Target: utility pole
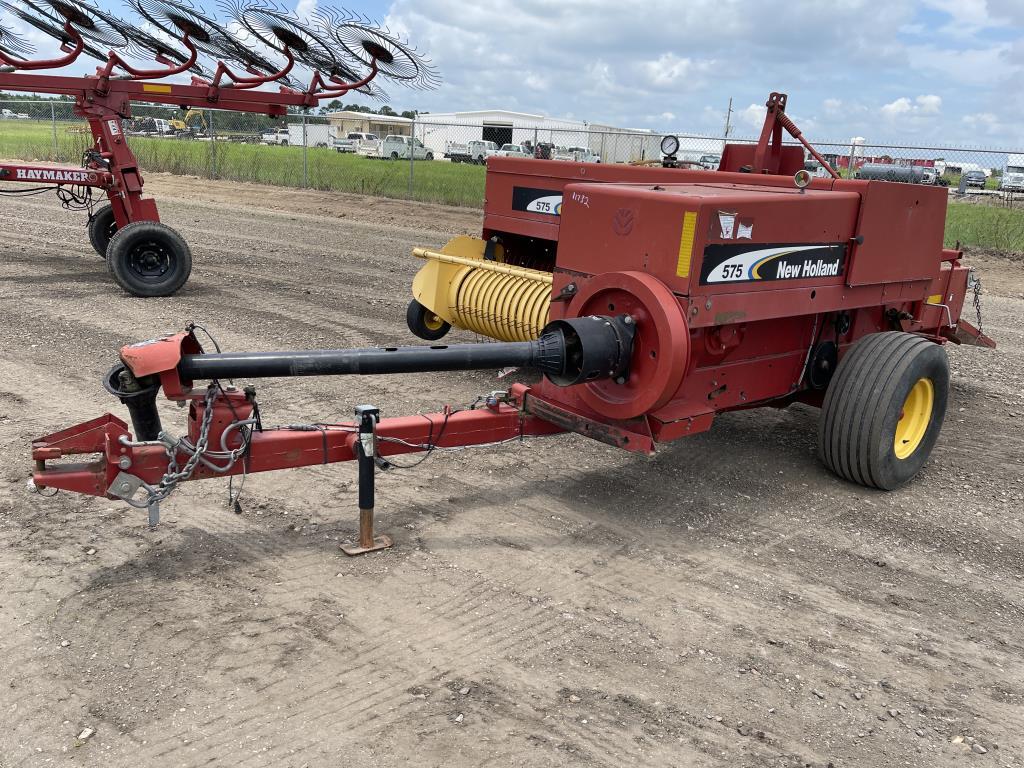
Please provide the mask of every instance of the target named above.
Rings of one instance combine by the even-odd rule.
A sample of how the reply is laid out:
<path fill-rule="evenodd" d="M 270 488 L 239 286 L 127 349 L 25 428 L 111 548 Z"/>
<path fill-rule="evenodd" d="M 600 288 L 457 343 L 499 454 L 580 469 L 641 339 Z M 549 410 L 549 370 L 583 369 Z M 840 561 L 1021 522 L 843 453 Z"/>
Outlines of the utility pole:
<path fill-rule="evenodd" d="M 731 127 L 731 115 L 733 111 L 732 105 L 734 100 L 730 96 L 727 112 L 724 133 L 724 138 L 728 139 L 730 133 Z"/>

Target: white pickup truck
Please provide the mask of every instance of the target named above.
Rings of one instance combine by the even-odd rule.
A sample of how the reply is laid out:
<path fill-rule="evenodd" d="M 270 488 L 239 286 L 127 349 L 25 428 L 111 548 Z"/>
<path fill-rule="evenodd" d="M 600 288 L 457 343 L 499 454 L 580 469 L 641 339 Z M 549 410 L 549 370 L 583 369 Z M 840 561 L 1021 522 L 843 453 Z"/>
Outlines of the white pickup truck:
<path fill-rule="evenodd" d="M 5 120 L 10 119 L 30 119 L 30 116 L 28 114 L 20 113 L 16 113 L 11 110 L 5 108 L 5 109 L 0 110 L 0 118 Z"/>
<path fill-rule="evenodd" d="M 356 153 L 362 148 L 366 150 L 371 148 L 375 151 L 380 138 L 376 134 L 357 132 L 350 132 L 343 138 L 335 139 L 334 146 L 337 152 L 342 153 Z"/>
<path fill-rule="evenodd" d="M 551 159 L 556 160 L 583 162 L 600 163 L 601 159 L 599 155 L 586 148 L 580 147 L 561 147 L 551 154 Z"/>
<path fill-rule="evenodd" d="M 411 155 L 414 160 L 434 160 L 434 153 L 427 149 L 419 139 L 413 140 L 410 136 L 396 135 L 390 135 L 380 142 L 377 148 L 377 158 L 397 160 L 402 159 L 409 160 Z"/>
<path fill-rule="evenodd" d="M 496 156 L 505 157 L 528 158 L 532 158 L 534 155 L 521 145 L 515 144 L 504 144 L 495 154 Z"/>
<path fill-rule="evenodd" d="M 487 158 L 495 155 L 498 151 L 498 146 L 492 141 L 475 140 L 467 143 L 447 142 L 444 156 L 454 162 L 461 162 L 475 164 L 484 164 Z"/>

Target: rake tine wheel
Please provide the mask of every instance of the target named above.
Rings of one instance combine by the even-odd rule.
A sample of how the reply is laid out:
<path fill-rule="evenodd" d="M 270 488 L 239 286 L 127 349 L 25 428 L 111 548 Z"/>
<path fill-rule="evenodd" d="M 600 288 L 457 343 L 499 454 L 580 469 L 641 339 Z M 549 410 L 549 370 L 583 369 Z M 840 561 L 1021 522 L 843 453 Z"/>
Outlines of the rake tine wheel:
<path fill-rule="evenodd" d="M 38 0 L 42 7 L 48 9 L 51 15 L 72 24 L 84 39 L 108 48 L 123 48 L 129 44 L 118 23 L 111 23 L 108 16 L 83 0 Z"/>
<path fill-rule="evenodd" d="M 440 79 L 435 67 L 412 47 L 398 37 L 368 23 L 360 23 L 329 9 L 317 12 L 318 23 L 329 32 L 350 60 L 366 66 L 376 65 L 381 75 L 413 88 L 429 89 L 438 86 Z"/>
<path fill-rule="evenodd" d="M 51 62 L 19 62 L 19 68 L 37 69 L 62 66 L 73 62 L 81 52 L 99 61 L 106 61 L 107 57 L 99 50 L 86 42 L 73 25 L 27 0 L 20 0 L 20 4 L 6 0 L 0 0 L 0 9 L 5 10 L 19 21 L 56 40 L 67 55 L 62 59 Z M 70 54 L 77 49 L 78 53 Z"/>
<path fill-rule="evenodd" d="M 7 27 L 0 25 L 0 55 L 4 55 L 12 58 L 20 58 L 24 56 L 28 56 L 34 53 L 34 47 L 28 42 L 23 40 Z"/>

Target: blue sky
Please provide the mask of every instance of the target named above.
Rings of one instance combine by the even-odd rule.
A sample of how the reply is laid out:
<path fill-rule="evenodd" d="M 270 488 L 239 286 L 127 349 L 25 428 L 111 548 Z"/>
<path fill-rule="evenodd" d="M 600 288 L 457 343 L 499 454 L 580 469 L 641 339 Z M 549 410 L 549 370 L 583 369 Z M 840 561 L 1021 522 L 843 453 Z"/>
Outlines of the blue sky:
<path fill-rule="evenodd" d="M 431 93 L 387 86 L 395 110 L 443 111 L 502 108 L 621 126 L 713 134 L 721 131 L 729 98 L 733 98 L 735 133 L 749 135 L 761 124 L 765 96 L 774 89 L 790 94 L 790 113 L 810 138 L 823 142 L 861 136 L 872 142 L 934 143 L 997 147 L 1024 147 L 1024 91 L 1019 85 L 1024 69 L 1024 0 L 614 0 L 527 0 L 484 6 L 453 0 L 399 0 L 378 3 L 362 1 L 345 4 L 404 34 L 437 64 L 445 83 Z M 117 13 L 119 2 L 100 0 L 100 5 Z M 300 12 L 307 12 L 318 0 L 301 0 Z"/>

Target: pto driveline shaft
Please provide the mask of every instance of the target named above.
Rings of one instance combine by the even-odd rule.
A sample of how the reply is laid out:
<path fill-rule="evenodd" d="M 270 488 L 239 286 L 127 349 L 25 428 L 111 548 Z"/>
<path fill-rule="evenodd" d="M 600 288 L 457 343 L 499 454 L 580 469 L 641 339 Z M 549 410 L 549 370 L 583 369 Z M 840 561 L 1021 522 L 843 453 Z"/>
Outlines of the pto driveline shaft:
<path fill-rule="evenodd" d="M 365 349 L 201 354 L 184 356 L 178 366 L 178 373 L 186 380 L 337 375 L 362 375 L 490 369 L 506 367 L 539 367 L 551 357 L 551 350 L 538 342 L 481 343 L 433 347 L 416 346 Z"/>
<path fill-rule="evenodd" d="M 183 380 L 340 375 L 363 375 L 493 369 L 507 367 L 535 368 L 560 386 L 607 378 L 619 378 L 628 370 L 635 327 L 631 318 L 624 315 L 617 317 L 589 316 L 551 322 L 537 340 L 524 342 L 482 343 L 445 346 L 415 346 L 365 349 L 199 354 L 183 356 L 176 369 Z"/>

